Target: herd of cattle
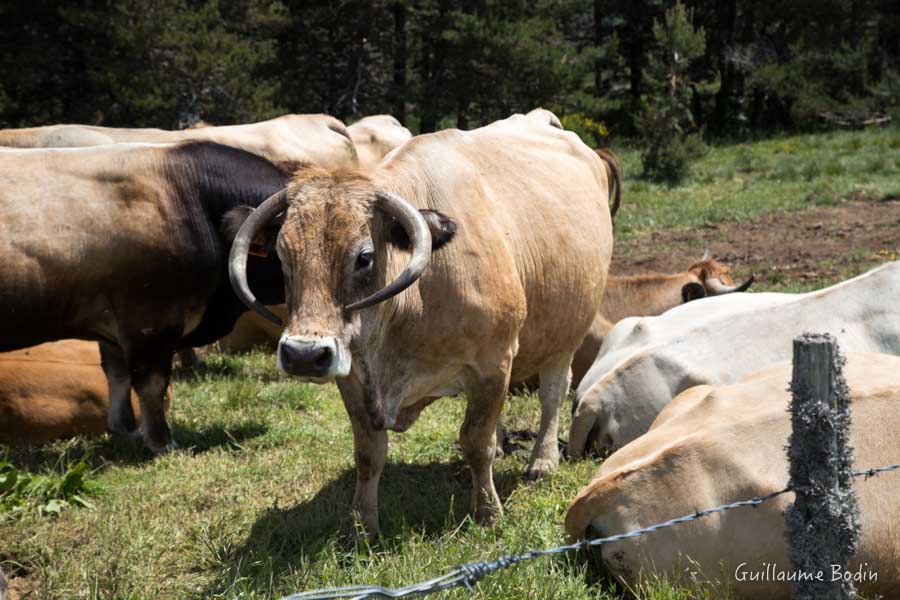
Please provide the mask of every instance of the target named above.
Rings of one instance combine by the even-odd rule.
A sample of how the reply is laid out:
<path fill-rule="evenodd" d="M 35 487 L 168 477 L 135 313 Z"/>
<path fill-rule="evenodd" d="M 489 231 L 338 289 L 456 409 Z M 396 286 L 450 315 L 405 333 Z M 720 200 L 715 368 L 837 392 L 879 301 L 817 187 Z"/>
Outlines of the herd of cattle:
<path fill-rule="evenodd" d="M 368 117 L 349 127 L 325 115 L 289 115 L 261 123 L 174 131 L 64 125 L 0 131 L 0 421 L 0 442 L 38 442 L 80 434 L 140 435 L 154 454 L 175 447 L 166 418 L 174 354 L 214 343 L 227 352 L 275 342 L 278 369 L 309 382 L 336 381 L 352 425 L 357 482 L 352 506 L 371 535 L 378 531 L 378 485 L 387 455 L 387 430 L 406 431 L 425 407 L 442 397 L 466 393 L 467 405 L 459 442 L 472 475 L 474 515 L 486 524 L 503 514 L 491 471 L 502 441 L 501 412 L 510 384 L 538 386 L 542 417 L 525 477 L 541 478 L 559 466 L 558 411 L 571 386 L 577 388 L 568 447 L 572 456 L 615 450 L 570 507 L 565 526 L 571 536 L 608 535 L 783 487 L 786 482 L 787 392 L 791 338 L 805 331 L 831 332 L 849 355 L 847 370 L 854 401 L 853 439 L 859 468 L 900 460 L 891 442 L 900 425 L 900 263 L 893 263 L 825 290 L 804 294 L 744 294 L 753 278 L 736 285 L 727 267 L 706 255 L 682 273 L 609 276 L 620 184 L 619 163 L 609 151 L 591 150 L 547 110 L 539 109 L 470 131 L 450 130 L 415 137 L 390 115 Z M 701 579 L 719 579 L 744 565 L 788 567 L 781 513 L 787 500 L 732 512 L 601 549 L 610 572 L 631 585 L 652 570 L 676 573 L 688 555 Z M 857 484 L 862 510 L 862 542 L 854 564 L 866 564 L 881 576 L 859 586 L 866 593 L 900 597 L 900 539 L 891 518 L 900 514 L 896 476 Z M 729 583 L 746 597 L 786 597 L 791 587 L 782 581 L 748 583 L 736 576 Z"/>

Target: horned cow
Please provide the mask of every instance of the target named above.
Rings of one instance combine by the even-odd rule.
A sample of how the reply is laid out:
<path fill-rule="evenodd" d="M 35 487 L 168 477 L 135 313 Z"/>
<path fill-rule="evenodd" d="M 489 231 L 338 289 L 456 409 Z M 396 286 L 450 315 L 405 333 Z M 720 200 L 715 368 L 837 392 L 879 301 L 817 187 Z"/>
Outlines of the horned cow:
<path fill-rule="evenodd" d="M 407 430 L 425 407 L 441 397 L 465 391 L 469 400 L 459 442 L 472 473 L 475 518 L 488 523 L 503 512 L 492 479 L 496 425 L 510 380 L 540 373 L 541 425 L 529 465 L 528 477 L 539 477 L 558 464 L 557 434 L 559 405 L 566 392 L 571 358 L 594 318 L 606 279 L 612 243 L 608 201 L 610 182 L 605 164 L 575 136 L 529 116 L 518 115 L 473 131 L 448 130 L 416 137 L 397 149 L 369 175 L 309 169 L 296 176 L 286 190 L 269 199 L 246 220 L 232 249 L 231 277 L 236 290 L 257 311 L 275 318 L 252 294 L 243 272 L 249 246 L 269 220 L 285 211 L 276 249 L 285 266 L 287 318 L 278 351 L 278 366 L 286 372 L 315 381 L 337 380 L 353 429 L 358 480 L 353 504 L 370 534 L 378 529 L 377 490 L 387 451 L 387 430 Z"/>

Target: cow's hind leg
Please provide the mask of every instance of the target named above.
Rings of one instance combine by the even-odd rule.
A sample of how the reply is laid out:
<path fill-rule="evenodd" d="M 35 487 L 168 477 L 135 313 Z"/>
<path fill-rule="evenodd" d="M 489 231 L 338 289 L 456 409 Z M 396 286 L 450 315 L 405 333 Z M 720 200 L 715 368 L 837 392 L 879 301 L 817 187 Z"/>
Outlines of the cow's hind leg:
<path fill-rule="evenodd" d="M 101 364 L 108 381 L 109 399 L 109 410 L 107 418 L 107 428 L 111 433 L 125 435 L 134 435 L 137 431 L 137 426 L 130 395 L 131 389 L 131 379 L 124 352 L 118 345 L 104 341 L 100 341 L 99 346 L 101 357 Z"/>
<path fill-rule="evenodd" d="M 359 519 L 368 537 L 373 539 L 379 532 L 378 493 L 381 474 L 386 462 L 388 442 L 386 430 L 376 430 L 372 427 L 370 418 L 365 406 L 366 392 L 360 381 L 352 374 L 350 377 L 339 379 L 338 384 L 344 404 L 351 421 L 354 445 L 354 455 L 357 471 L 357 479 L 352 508 Z"/>
<path fill-rule="evenodd" d="M 511 354 L 491 373 L 482 376 L 467 388 L 468 401 L 465 418 L 460 435 L 460 443 L 463 454 L 472 474 L 474 512 L 476 521 L 481 524 L 490 524 L 502 515 L 502 507 L 493 482 L 492 468 L 497 440 L 497 424 L 500 418 L 504 401 L 508 386 L 512 358 Z"/>
<path fill-rule="evenodd" d="M 541 419 L 540 428 L 535 442 L 526 476 L 530 481 L 544 476 L 558 467 L 559 462 L 558 433 L 559 409 L 568 391 L 571 379 L 571 370 L 572 354 L 567 354 L 547 367 L 541 370 L 539 396 L 541 404 Z"/>
<path fill-rule="evenodd" d="M 174 343 L 155 341 L 133 349 L 129 356 L 129 364 L 132 383 L 139 397 L 142 416 L 142 433 L 145 446 L 156 455 L 176 448 L 165 415 L 165 395 L 170 382 L 174 352 Z"/>

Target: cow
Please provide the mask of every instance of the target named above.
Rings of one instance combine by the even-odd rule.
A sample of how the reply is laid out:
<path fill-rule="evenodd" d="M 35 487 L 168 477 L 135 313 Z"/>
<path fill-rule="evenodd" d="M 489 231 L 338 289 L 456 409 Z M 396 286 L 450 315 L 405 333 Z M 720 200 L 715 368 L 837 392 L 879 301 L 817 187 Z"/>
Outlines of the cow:
<path fill-rule="evenodd" d="M 366 117 L 352 124 L 347 128 L 351 139 L 355 145 L 359 160 L 360 169 L 371 171 L 388 153 L 405 142 L 412 137 L 412 133 L 393 116 L 384 114 Z"/>
<path fill-rule="evenodd" d="M 141 401 L 143 443 L 155 454 L 174 447 L 164 412 L 164 399 L 175 349 L 208 344 L 228 333 L 245 309 L 228 282 L 226 260 L 237 224 L 263 200 L 286 185 L 287 176 L 270 161 L 245 151 L 205 141 L 175 144 L 117 144 L 87 148 L 0 150 L 0 311 L 0 351 L 8 351 L 60 339 L 98 340 L 104 372 L 110 382 L 108 430 L 125 435 L 137 432 L 129 391 L 133 385 Z M 284 302 L 284 285 L 277 255 L 260 245 L 250 264 L 250 275 L 271 304 Z"/>
<path fill-rule="evenodd" d="M 285 212 L 276 247 L 285 271 L 287 318 L 277 353 L 277 366 L 284 372 L 316 382 L 336 380 L 353 427 L 357 481 L 353 506 L 370 535 L 378 530 L 377 493 L 387 450 L 387 430 L 405 431 L 425 407 L 441 397 L 466 391 L 468 402 L 459 442 L 472 474 L 474 514 L 479 523 L 490 523 L 503 513 L 492 479 L 496 426 L 510 380 L 540 373 L 541 425 L 527 472 L 529 479 L 543 476 L 558 465 L 557 429 L 559 404 L 567 391 L 571 359 L 594 318 L 607 276 L 612 240 L 608 201 L 610 182 L 606 165 L 574 135 L 532 117 L 516 115 L 472 131 L 449 130 L 413 137 L 369 173 L 308 169 L 295 176 L 288 188 L 265 202 L 245 221 L 232 246 L 230 273 L 233 285 L 249 307 L 278 321 L 255 297 L 243 276 L 248 247 L 275 215 Z"/>
<path fill-rule="evenodd" d="M 577 494 L 566 515 L 565 528 L 572 538 L 610 536 L 735 501 L 768 494 L 787 487 L 788 463 L 784 448 L 791 432 L 789 386 L 793 366 L 785 361 L 756 372 L 729 386 L 699 385 L 679 394 L 659 415 L 648 432 L 616 451 L 604 462 L 591 483 Z M 791 598 L 791 584 L 774 580 L 790 568 L 784 529 L 784 512 L 795 498 L 792 491 L 753 507 L 740 508 L 662 530 L 632 540 L 601 545 L 600 550 L 604 564 L 617 578 L 636 588 L 644 577 L 660 574 L 703 586 L 724 578 L 738 597 L 765 600 Z M 848 353 L 844 373 L 852 396 L 851 441 L 856 470 L 899 462 L 900 452 L 895 441 L 900 424 L 900 358 L 880 354 Z M 879 578 L 856 584 L 864 597 L 900 598 L 900 542 L 893 519 L 900 513 L 900 473 L 893 472 L 869 479 L 857 478 L 852 484 L 860 506 L 860 543 L 847 572 L 876 572 Z M 751 579 L 750 572 L 765 572 L 769 568 L 768 582 Z M 691 578 L 677 577 L 686 568 L 692 572 Z"/>
<path fill-rule="evenodd" d="M 572 366 L 572 387 L 577 389 L 579 384 L 597 357 L 604 339 L 615 323 L 625 318 L 633 316 L 657 316 L 681 304 L 701 298 L 746 291 L 754 281 L 753 275 L 737 286 L 730 275 L 730 267 L 716 260 L 705 253 L 701 259 L 690 266 L 687 271 L 672 274 L 652 273 L 636 275 L 610 275 L 606 287 L 598 314 L 583 342 L 576 354 Z"/>
<path fill-rule="evenodd" d="M 345 125 L 336 118 L 321 114 L 302 115 L 290 114 L 265 121 L 249 124 L 203 127 L 180 130 L 167 130 L 148 128 L 133 129 L 67 124 L 30 128 L 0 130 L 0 146 L 24 148 L 84 147 L 118 143 L 174 143 L 188 141 L 210 141 L 238 148 L 265 158 L 289 174 L 300 165 L 311 164 L 327 168 L 350 168 L 358 165 L 356 151 Z"/>
<path fill-rule="evenodd" d="M 94 436 L 106 432 L 109 409 L 109 391 L 107 379 L 102 369 L 98 343 L 78 340 L 65 340 L 0 354 L 0 443 L 41 443 L 79 435 Z M 140 425 L 140 409 L 138 397 L 132 390 L 130 397 L 130 403 L 135 416 L 136 425 Z M 171 399 L 171 388 L 165 397 L 164 410 L 168 409 Z"/>
<path fill-rule="evenodd" d="M 658 317 L 628 318 L 615 325 L 608 335 L 599 355 L 577 389 L 569 440 L 569 452 L 577 457 L 592 448 L 601 451 L 617 448 L 645 432 L 661 409 L 677 394 L 693 385 L 730 383 L 751 371 L 788 358 L 792 350 L 792 338 L 807 330 L 831 332 L 846 351 L 900 354 L 900 312 L 896 311 L 895 300 L 900 294 L 900 262 L 893 262 L 831 287 L 806 294 L 765 293 L 737 294 L 699 300 L 675 308 Z"/>

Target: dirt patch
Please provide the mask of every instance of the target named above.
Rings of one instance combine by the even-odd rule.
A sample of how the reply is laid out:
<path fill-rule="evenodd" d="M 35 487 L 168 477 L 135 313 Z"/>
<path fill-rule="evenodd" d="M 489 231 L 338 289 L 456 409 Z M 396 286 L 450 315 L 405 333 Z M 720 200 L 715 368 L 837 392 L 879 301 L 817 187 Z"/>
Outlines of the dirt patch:
<path fill-rule="evenodd" d="M 851 201 L 830 207 L 819 207 L 797 212 L 764 214 L 747 221 L 723 223 L 692 230 L 665 230 L 616 241 L 612 272 L 618 274 L 683 271 L 708 249 L 711 254 L 731 265 L 737 279 L 753 274 L 757 277 L 757 287 L 775 288 L 839 280 L 884 262 L 900 258 L 900 201 Z"/>

